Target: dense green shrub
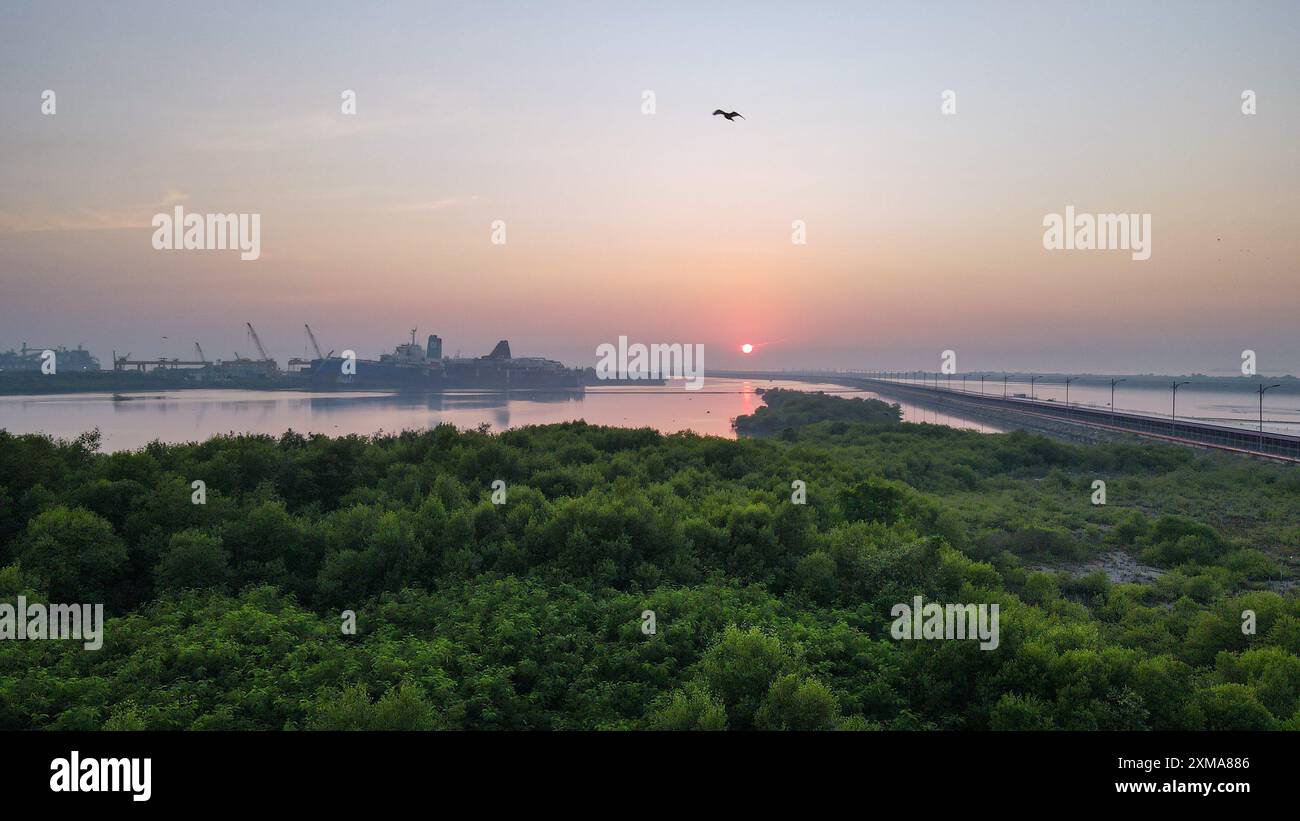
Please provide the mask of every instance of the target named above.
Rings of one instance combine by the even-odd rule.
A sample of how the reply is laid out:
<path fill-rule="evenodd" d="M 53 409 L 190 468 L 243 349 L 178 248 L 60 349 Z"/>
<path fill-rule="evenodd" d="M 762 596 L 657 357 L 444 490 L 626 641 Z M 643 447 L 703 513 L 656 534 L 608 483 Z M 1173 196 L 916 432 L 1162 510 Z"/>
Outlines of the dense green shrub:
<path fill-rule="evenodd" d="M 0 432 L 0 598 L 104 603 L 109 617 L 101 651 L 72 642 L 0 641 L 0 728 L 299 729 L 851 729 L 1300 728 L 1300 604 L 1268 588 L 1286 573 L 1278 558 L 1300 543 L 1300 485 L 1292 468 L 1152 444 L 1070 446 L 1025 433 L 990 435 L 901 422 L 891 405 L 772 390 L 758 413 L 737 420 L 738 431 L 778 435 L 735 440 L 567 423 L 491 434 L 445 427 L 370 437 L 218 436 L 201 443 L 150 446 L 132 453 L 99 454 L 94 434 L 69 443 Z M 896 641 L 889 609 L 916 596 L 929 601 L 998 603 L 1001 612 L 999 649 L 984 652 L 973 642 Z M 1143 584 L 1092 565 L 1117 549 L 1148 564 Z M 1091 481 L 1109 479 L 1108 506 L 1090 504 Z M 207 483 L 206 505 L 190 503 L 194 479 Z M 493 504 L 492 482 L 507 482 L 508 502 Z M 791 499 L 795 480 L 806 483 L 807 504 Z M 356 635 L 342 631 L 344 610 L 356 615 Z M 1242 631 L 1245 611 L 1257 621 L 1255 633 Z"/>

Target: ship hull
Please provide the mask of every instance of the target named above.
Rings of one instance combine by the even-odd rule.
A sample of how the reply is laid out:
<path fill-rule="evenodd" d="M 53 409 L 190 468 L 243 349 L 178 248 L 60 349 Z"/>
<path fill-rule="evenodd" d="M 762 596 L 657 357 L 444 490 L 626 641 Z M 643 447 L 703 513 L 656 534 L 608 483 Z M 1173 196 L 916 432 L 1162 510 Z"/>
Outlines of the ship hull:
<path fill-rule="evenodd" d="M 581 388 L 583 381 L 580 372 L 570 369 L 511 368 L 508 363 L 481 362 L 470 365 L 432 366 L 400 365 L 370 360 L 355 360 L 354 373 L 345 373 L 343 358 L 313 361 L 308 374 L 313 385 L 319 387 L 341 387 L 413 390 L 476 389 L 504 390 Z"/>

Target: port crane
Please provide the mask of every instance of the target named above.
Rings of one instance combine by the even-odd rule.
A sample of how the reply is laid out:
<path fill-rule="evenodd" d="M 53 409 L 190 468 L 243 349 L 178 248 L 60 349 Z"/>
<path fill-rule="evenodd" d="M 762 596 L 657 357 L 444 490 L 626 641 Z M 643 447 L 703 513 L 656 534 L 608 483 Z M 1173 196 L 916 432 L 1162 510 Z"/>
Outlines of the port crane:
<path fill-rule="evenodd" d="M 316 354 L 318 359 L 326 359 L 309 325 L 305 324 L 306 333 Z"/>
<path fill-rule="evenodd" d="M 261 376 L 278 376 L 280 371 L 276 361 L 270 356 L 256 331 L 250 322 L 245 322 L 248 332 L 261 358 L 255 361 L 260 365 L 258 369 Z M 243 360 L 250 363 L 255 360 Z"/>
<path fill-rule="evenodd" d="M 323 352 L 309 324 L 303 324 L 311 347 L 315 351 L 316 360 L 294 357 L 288 361 L 289 373 L 308 372 L 312 369 L 312 363 L 329 359 L 334 354 L 332 349 L 328 355 Z M 304 348 L 304 356 L 307 356 L 307 352 Z"/>
<path fill-rule="evenodd" d="M 200 345 L 196 340 L 194 344 L 200 361 L 205 364 L 209 363 Z"/>
<path fill-rule="evenodd" d="M 261 357 L 262 361 L 270 363 L 274 361 L 269 355 L 263 345 L 257 333 L 250 322 L 246 322 L 249 333 Z"/>

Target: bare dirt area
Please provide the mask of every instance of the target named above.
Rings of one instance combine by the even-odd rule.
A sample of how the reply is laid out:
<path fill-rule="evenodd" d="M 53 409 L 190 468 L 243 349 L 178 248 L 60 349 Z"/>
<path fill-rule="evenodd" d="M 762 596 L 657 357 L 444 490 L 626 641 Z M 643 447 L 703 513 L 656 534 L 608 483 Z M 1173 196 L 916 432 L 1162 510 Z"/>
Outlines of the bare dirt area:
<path fill-rule="evenodd" d="M 1065 562 L 1051 566 L 1045 565 L 1030 566 L 1030 569 L 1047 572 L 1067 572 L 1074 576 L 1084 576 L 1100 570 L 1105 573 L 1109 581 L 1114 584 L 1149 584 L 1155 581 L 1166 572 L 1162 569 L 1143 564 L 1126 552 L 1117 550 L 1106 553 L 1084 562 Z"/>

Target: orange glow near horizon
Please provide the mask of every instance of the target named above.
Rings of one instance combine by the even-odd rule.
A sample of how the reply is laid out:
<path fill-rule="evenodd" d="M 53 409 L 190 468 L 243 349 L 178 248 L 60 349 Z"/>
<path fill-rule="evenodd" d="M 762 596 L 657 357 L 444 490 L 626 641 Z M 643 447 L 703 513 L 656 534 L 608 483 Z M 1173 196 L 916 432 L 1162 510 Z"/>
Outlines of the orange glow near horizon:
<path fill-rule="evenodd" d="M 441 335 L 449 353 L 485 354 L 502 338 L 517 352 L 590 367 L 597 346 L 618 339 L 706 344 L 711 368 L 742 367 L 762 351 L 763 367 L 938 367 L 942 350 L 957 350 L 962 368 L 1237 373 L 1247 347 L 1270 373 L 1300 372 L 1300 338 L 1292 330 L 1300 299 L 1296 132 L 1294 14 L 1289 8 L 1207 8 L 1173 26 L 1154 4 L 1111 14 L 1073 7 L 1052 15 L 988 10 L 846 9 L 798 16 L 796 29 L 781 6 L 746 10 L 746 48 L 719 53 L 711 32 L 734 23 L 729 9 L 660 9 L 632 14 L 499 14 L 487 3 L 450 15 L 359 12 L 306 18 L 292 50 L 283 45 L 283 9 L 246 10 L 240 60 L 230 63 L 223 38 L 159 39 L 148 8 L 79 7 L 74 31 L 50 3 L 16 14 L 0 10 L 0 32 L 61 31 L 61 37 L 8 37 L 0 97 L 76 85 L 77 112 L 7 118 L 0 132 L 0 351 L 28 341 L 87 346 L 105 363 L 113 350 L 187 359 L 192 339 L 227 357 L 245 345 L 248 320 L 280 359 L 309 353 L 301 325 L 309 322 L 326 346 L 376 356 L 407 340 L 409 327 Z M 180 206 L 189 214 L 260 214 L 260 258 L 247 261 L 229 250 L 155 251 L 151 218 Z M 1149 213 L 1153 254 L 1142 262 L 1123 250 L 1059 251 L 1043 247 L 1045 214 Z M 1244 117 L 1239 92 L 1225 78 L 1249 78 L 1278 101 Z M 357 86 L 358 114 L 341 112 L 336 92 Z M 952 83 L 962 102 L 946 117 L 939 92 Z M 206 24 L 202 11 L 177 10 L 178 26 Z M 1139 49 L 1114 32 L 1159 32 Z M 219 75 L 175 71 L 182 64 L 225 66 Z M 734 124 L 710 115 L 720 104 L 743 112 Z M 641 107 L 648 83 L 660 102 L 652 116 Z M 169 77 L 164 84 L 120 83 L 119 77 Z M 1076 65 L 1065 87 L 1052 65 Z M 1115 91 L 1137 82 L 1136 103 Z M 1010 29 L 1025 48 L 1005 48 Z"/>

